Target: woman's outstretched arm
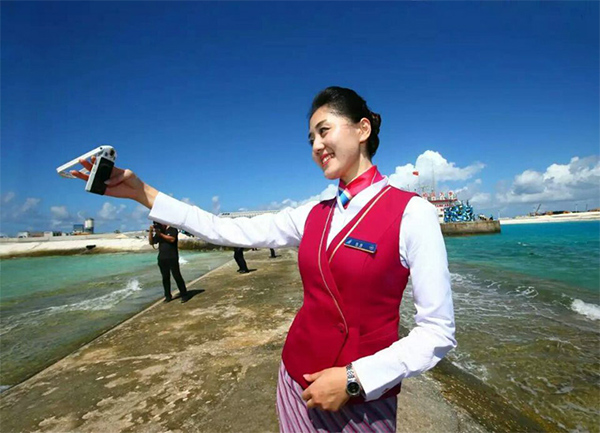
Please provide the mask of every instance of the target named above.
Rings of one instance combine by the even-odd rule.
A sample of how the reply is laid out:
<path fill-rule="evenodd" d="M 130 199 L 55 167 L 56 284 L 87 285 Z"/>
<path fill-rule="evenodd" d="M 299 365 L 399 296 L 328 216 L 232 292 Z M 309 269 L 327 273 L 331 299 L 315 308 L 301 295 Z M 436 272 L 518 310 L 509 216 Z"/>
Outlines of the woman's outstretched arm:
<path fill-rule="evenodd" d="M 132 199 L 150 209 L 149 219 L 186 230 L 207 242 L 218 245 L 242 247 L 261 247 L 276 248 L 298 246 L 303 233 L 305 222 L 311 209 L 318 202 L 311 202 L 295 209 L 288 208 L 274 214 L 265 214 L 250 218 L 220 218 L 195 206 L 189 205 L 160 192 L 155 188 L 145 183 L 131 170 L 114 167 L 107 184 L 105 195 L 120 198 Z M 87 169 L 91 171 L 94 161 L 93 157 L 91 161 L 81 160 L 81 164 Z M 71 171 L 73 175 L 87 182 L 88 176 L 77 171 Z"/>

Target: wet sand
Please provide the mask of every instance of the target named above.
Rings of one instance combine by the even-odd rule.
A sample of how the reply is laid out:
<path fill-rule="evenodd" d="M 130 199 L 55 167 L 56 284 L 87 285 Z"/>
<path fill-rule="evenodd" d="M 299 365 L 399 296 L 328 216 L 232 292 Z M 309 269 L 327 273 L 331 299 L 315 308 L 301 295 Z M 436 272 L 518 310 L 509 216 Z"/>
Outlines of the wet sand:
<path fill-rule="evenodd" d="M 276 379 L 283 342 L 294 315 L 302 300 L 301 283 L 297 269 L 296 250 L 279 250 L 280 257 L 270 260 L 268 249 L 245 254 L 252 273 L 240 275 L 233 260 L 188 285 L 193 298 L 185 304 L 174 301 L 166 304 L 159 302 L 91 342 L 65 358 L 0 396 L 0 416 L 3 432 L 191 432 L 277 432 L 278 428 L 275 406 Z M 448 393 L 448 383 L 441 382 L 430 372 L 418 378 L 405 380 L 399 400 L 398 432 L 483 432 L 487 431 L 457 399 Z M 438 376 L 454 373 L 439 371 Z M 474 390 L 472 400 L 479 400 Z"/>

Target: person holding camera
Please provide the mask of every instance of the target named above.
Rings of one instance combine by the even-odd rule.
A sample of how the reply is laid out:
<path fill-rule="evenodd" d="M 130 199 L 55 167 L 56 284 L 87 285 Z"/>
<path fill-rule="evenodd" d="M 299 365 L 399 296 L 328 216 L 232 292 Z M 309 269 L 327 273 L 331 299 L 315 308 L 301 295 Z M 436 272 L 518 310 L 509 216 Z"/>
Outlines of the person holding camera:
<path fill-rule="evenodd" d="M 159 244 L 158 264 L 161 274 L 165 297 L 164 302 L 168 302 L 172 301 L 170 276 L 173 275 L 179 290 L 181 302 L 184 303 L 189 299 L 185 283 L 181 274 L 179 265 L 178 244 L 178 231 L 175 227 L 169 226 L 154 222 L 149 229 L 149 243 L 152 245 Z"/>
<path fill-rule="evenodd" d="M 129 169 L 113 168 L 105 195 L 132 199 L 150 209 L 150 219 L 179 227 L 212 244 L 246 248 L 271 248 L 298 247 L 298 265 L 304 292 L 303 302 L 289 330 L 283 349 L 277 388 L 277 409 L 281 433 L 304 432 L 396 431 L 398 400 L 402 381 L 431 369 L 456 345 L 451 283 L 445 246 L 435 207 L 416 194 L 392 186 L 371 161 L 379 146 L 380 115 L 371 111 L 364 99 L 351 89 L 329 86 L 314 97 L 308 117 L 308 139 L 312 158 L 327 179 L 339 181 L 338 196 L 327 200 L 313 201 L 275 213 L 246 218 L 225 219 L 175 199 L 145 183 Z M 416 325 L 407 336 L 399 337 L 400 306 L 409 278 L 411 279 Z M 281 164 L 296 165 L 282 150 Z M 89 175 L 73 170 L 72 175 L 87 182 Z M 84 169 L 91 170 L 95 161 L 80 160 Z"/>

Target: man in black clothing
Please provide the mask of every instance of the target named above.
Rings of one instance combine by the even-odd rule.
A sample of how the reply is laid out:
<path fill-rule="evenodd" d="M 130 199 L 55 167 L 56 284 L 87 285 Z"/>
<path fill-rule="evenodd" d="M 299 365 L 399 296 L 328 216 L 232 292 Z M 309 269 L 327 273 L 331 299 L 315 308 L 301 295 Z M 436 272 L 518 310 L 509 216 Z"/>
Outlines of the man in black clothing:
<path fill-rule="evenodd" d="M 250 272 L 245 261 L 243 253 L 243 248 L 235 247 L 234 250 L 234 258 L 239 268 L 237 271 L 239 273 L 248 273 Z"/>
<path fill-rule="evenodd" d="M 158 265 L 162 275 L 162 280 L 165 296 L 164 302 L 169 302 L 172 300 L 170 275 L 172 273 L 179 289 L 181 302 L 184 303 L 189 299 L 184 281 L 179 268 L 178 243 L 178 229 L 158 223 L 154 223 L 149 230 L 149 241 L 151 245 L 159 243 Z"/>

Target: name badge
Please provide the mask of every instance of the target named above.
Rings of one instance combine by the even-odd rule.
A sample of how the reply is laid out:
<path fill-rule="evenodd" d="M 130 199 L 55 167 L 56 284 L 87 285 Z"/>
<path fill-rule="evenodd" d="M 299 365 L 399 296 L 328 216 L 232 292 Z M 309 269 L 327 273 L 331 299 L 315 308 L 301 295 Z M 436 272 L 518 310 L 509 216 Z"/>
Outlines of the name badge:
<path fill-rule="evenodd" d="M 348 237 L 343 244 L 347 247 L 353 248 L 372 254 L 376 253 L 377 245 L 374 243 L 354 238 Z"/>

